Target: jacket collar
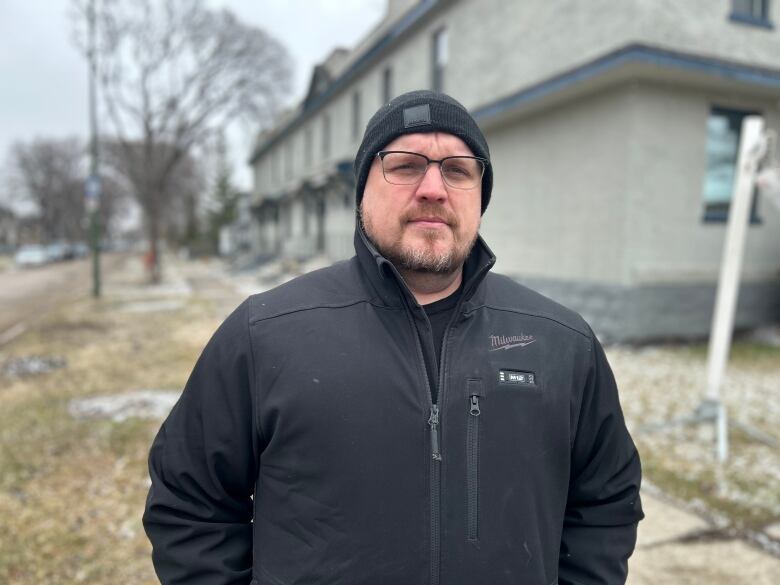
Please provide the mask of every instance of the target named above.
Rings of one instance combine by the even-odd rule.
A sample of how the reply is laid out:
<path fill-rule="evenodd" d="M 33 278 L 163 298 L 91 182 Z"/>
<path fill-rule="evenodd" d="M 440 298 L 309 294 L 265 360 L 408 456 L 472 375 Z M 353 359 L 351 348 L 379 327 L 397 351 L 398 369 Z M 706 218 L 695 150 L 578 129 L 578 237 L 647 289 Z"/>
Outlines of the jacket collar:
<path fill-rule="evenodd" d="M 357 259 L 360 266 L 377 295 L 388 306 L 403 306 L 402 294 L 406 297 L 410 307 L 419 307 L 418 303 L 399 273 L 389 260 L 382 256 L 364 232 L 358 218 L 356 222 L 354 241 Z M 464 264 L 463 283 L 463 303 L 474 300 L 483 295 L 478 294 L 482 282 L 489 271 L 495 263 L 496 257 L 484 241 L 480 235 Z"/>

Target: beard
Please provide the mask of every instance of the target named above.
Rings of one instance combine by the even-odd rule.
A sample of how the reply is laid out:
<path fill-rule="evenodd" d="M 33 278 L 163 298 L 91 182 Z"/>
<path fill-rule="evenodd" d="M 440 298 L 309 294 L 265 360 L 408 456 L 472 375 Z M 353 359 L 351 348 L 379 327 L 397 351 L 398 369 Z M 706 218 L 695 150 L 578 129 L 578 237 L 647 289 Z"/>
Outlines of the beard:
<path fill-rule="evenodd" d="M 478 229 L 471 237 L 459 235 L 457 218 L 439 205 L 425 203 L 402 215 L 399 219 L 400 228 L 397 237 L 387 242 L 380 241 L 374 228 L 374 218 L 365 212 L 362 203 L 359 209 L 359 218 L 365 234 L 381 254 L 401 272 L 413 272 L 445 275 L 454 273 L 462 267 L 477 239 Z M 448 249 L 437 251 L 436 244 L 444 237 L 440 229 L 421 230 L 423 245 L 414 245 L 404 244 L 403 239 L 407 224 L 415 219 L 424 216 L 434 216 L 446 222 L 453 236 L 453 242 Z"/>

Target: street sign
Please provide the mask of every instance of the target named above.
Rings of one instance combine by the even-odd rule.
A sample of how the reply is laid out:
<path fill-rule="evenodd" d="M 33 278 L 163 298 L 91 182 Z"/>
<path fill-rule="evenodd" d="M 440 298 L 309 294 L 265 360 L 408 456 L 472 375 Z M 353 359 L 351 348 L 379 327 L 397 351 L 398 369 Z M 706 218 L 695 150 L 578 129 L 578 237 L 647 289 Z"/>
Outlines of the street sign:
<path fill-rule="evenodd" d="M 93 213 L 97 210 L 101 191 L 101 184 L 100 177 L 96 175 L 90 175 L 87 179 L 85 185 L 85 194 L 86 208 L 88 213 Z"/>

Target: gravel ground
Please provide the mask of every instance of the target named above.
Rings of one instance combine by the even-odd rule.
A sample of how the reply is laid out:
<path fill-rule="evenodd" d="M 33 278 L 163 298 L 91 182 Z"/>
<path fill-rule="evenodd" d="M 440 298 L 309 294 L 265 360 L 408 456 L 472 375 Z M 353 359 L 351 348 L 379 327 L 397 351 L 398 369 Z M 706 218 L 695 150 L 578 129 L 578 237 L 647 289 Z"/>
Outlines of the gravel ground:
<path fill-rule="evenodd" d="M 672 345 L 641 348 L 611 347 L 607 352 L 620 388 L 623 408 L 643 458 L 647 477 L 665 491 L 685 501 L 691 508 L 703 511 L 719 526 L 750 530 L 760 529 L 780 519 L 780 449 L 754 439 L 741 428 L 751 429 L 776 441 L 780 440 L 777 433 L 780 423 L 780 348 L 741 341 L 735 346 L 723 386 L 722 396 L 732 423 L 730 429 L 730 457 L 724 465 L 718 465 L 714 458 L 713 425 L 683 426 L 642 434 L 641 427 L 690 416 L 700 404 L 705 384 L 706 347 L 699 345 Z"/>

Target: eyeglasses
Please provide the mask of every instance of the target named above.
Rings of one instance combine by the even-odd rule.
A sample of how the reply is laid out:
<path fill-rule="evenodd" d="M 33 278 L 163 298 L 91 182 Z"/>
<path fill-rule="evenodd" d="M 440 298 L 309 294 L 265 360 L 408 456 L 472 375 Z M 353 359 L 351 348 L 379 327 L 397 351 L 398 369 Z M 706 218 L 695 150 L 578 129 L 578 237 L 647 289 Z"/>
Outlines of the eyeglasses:
<path fill-rule="evenodd" d="M 401 185 L 414 185 L 422 181 L 430 163 L 438 163 L 442 179 L 446 185 L 459 189 L 470 189 L 480 185 L 486 166 L 490 161 L 479 157 L 467 156 L 450 156 L 439 160 L 431 159 L 422 154 L 403 151 L 379 151 L 376 156 L 380 159 L 385 180 L 390 184 Z"/>

